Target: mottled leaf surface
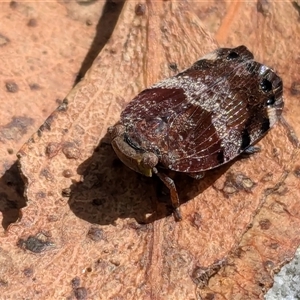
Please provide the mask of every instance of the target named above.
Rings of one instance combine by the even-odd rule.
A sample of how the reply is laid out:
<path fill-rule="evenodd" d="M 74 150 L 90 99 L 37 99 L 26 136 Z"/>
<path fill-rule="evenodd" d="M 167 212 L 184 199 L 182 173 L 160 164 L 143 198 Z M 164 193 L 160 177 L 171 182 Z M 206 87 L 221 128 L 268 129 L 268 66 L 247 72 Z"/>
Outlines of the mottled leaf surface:
<path fill-rule="evenodd" d="M 4 195 L 0 199 L 1 222 L 4 227 L 18 218 L 18 209 L 24 206 L 22 195 L 21 180 L 18 174 L 16 163 L 16 154 L 19 149 L 41 125 L 53 110 L 60 104 L 75 82 L 84 72 L 90 61 L 84 58 L 88 53 L 104 45 L 107 39 L 107 31 L 98 27 L 106 22 L 106 29 L 116 11 L 104 7 L 104 1 L 95 2 L 84 5 L 77 2 L 67 3 L 53 1 L 49 2 L 33 1 L 2 1 L 0 5 L 0 17 L 1 21 L 0 36 L 0 80 L 0 172 L 1 176 L 0 185 L 0 194 Z M 102 11 L 107 12 L 104 17 L 100 18 Z M 93 41 L 97 33 L 97 46 Z"/>
<path fill-rule="evenodd" d="M 183 69 L 217 46 L 203 28 L 198 16 L 201 9 L 195 2 L 161 1 L 128 1 L 124 7 L 113 35 L 84 78 L 68 95 L 65 102 L 51 115 L 40 129 L 19 151 L 20 168 L 26 184 L 27 207 L 23 208 L 21 221 L 10 226 L 7 233 L 1 235 L 0 262 L 1 266 L 0 283 L 1 295 L 6 299 L 27 298 L 38 299 L 197 299 L 201 297 L 208 299 L 255 299 L 261 296 L 270 284 L 274 269 L 290 258 L 299 242 L 299 220 L 297 216 L 299 193 L 299 156 L 282 125 L 278 125 L 259 143 L 262 152 L 207 174 L 201 182 L 180 176 L 175 178 L 182 201 L 183 222 L 176 223 L 166 207 L 168 199 L 155 179 L 145 178 L 129 170 L 118 161 L 108 142 L 107 127 L 116 123 L 123 108 L 143 88 L 175 73 L 174 68 Z M 287 62 L 291 50 L 283 40 L 281 50 L 268 52 L 270 47 L 278 42 L 278 32 L 286 32 L 284 20 L 277 19 L 275 25 L 276 5 L 282 5 L 297 23 L 297 15 L 285 4 L 270 5 L 265 14 L 257 10 L 256 4 L 230 3 L 225 8 L 216 37 L 228 46 L 245 44 L 252 50 L 256 59 L 274 67 L 287 83 L 286 91 L 287 120 L 296 120 L 297 111 L 291 103 L 295 97 L 289 93 L 289 73 L 296 78 L 299 65 Z M 254 42 L 259 43 L 258 35 L 269 43 L 254 48 Z M 253 26 L 254 34 L 249 36 L 244 25 Z M 229 23 L 253 20 L 254 25 L 249 21 L 240 26 Z M 267 27 L 257 26 L 253 16 Z M 216 12 L 212 2 L 210 11 Z"/>

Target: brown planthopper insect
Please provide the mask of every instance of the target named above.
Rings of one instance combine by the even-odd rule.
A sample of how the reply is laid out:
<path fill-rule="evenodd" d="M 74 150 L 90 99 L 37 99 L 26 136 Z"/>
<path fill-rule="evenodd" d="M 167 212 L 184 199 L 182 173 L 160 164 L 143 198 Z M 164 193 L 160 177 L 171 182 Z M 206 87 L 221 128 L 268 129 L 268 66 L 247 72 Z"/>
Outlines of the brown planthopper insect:
<path fill-rule="evenodd" d="M 120 121 L 114 126 L 109 129 L 112 140 L 111 144 L 119 159 L 127 166 L 133 170 L 151 178 L 153 173 L 157 175 L 170 190 L 172 204 L 177 219 L 181 219 L 179 208 L 179 200 L 175 184 L 171 178 L 166 175 L 165 170 L 169 169 L 178 172 L 182 172 L 196 178 L 202 177 L 203 172 L 220 166 L 232 160 L 242 153 L 252 153 L 258 150 L 252 145 L 263 137 L 279 118 L 283 110 L 282 80 L 271 68 L 253 60 L 253 55 L 244 45 L 234 48 L 220 48 L 206 55 L 196 62 L 189 68 L 142 91 L 130 102 L 121 114 Z"/>

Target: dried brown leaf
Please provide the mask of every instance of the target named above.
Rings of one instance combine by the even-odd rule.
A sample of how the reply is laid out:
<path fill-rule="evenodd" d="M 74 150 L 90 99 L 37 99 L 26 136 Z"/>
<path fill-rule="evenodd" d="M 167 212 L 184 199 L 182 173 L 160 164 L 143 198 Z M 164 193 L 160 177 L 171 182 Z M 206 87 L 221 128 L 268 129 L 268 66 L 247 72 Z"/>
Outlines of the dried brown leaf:
<path fill-rule="evenodd" d="M 70 4 L 55 2 L 44 2 L 13 1 L 1 3 L 0 17 L 3 21 L 1 25 L 0 36 L 1 64 L 1 83 L 0 110 L 1 114 L 0 127 L 0 172 L 1 176 L 15 161 L 17 151 L 39 127 L 45 119 L 58 105 L 63 99 L 74 83 L 81 65 L 94 37 L 97 23 L 103 8 L 101 1 L 88 7 L 83 7 L 77 3 Z M 92 25 L 87 25 L 88 20 Z"/>
<path fill-rule="evenodd" d="M 137 222 L 146 221 L 146 217 L 154 211 L 150 204 L 158 201 L 152 180 L 135 174 L 119 163 L 107 142 L 106 128 L 116 122 L 123 107 L 142 88 L 174 73 L 170 67 L 177 65 L 178 69 L 185 68 L 203 54 L 216 47 L 209 35 L 205 33 L 197 16 L 193 13 L 195 2 L 128 1 L 123 10 L 114 34 L 85 77 L 69 94 L 65 103 L 49 117 L 45 124 L 19 152 L 22 173 L 28 184 L 26 190 L 28 202 L 20 222 L 10 227 L 7 236 L 2 236 L 0 281 L 3 297 L 17 298 L 24 294 L 28 297 L 51 299 L 67 298 L 114 299 L 195 299 L 201 296 L 206 299 L 253 299 L 261 295 L 270 283 L 274 268 L 291 257 L 298 242 L 297 222 L 298 174 L 294 164 L 299 158 L 294 146 L 290 142 L 283 126 L 279 125 L 261 141 L 262 152 L 246 160 L 241 160 L 228 167 L 213 172 L 200 182 L 183 178 L 178 181 L 181 199 L 190 200 L 182 205 L 183 221 L 177 224 L 172 216 L 166 217 L 163 203 L 158 204 L 157 220 L 144 225 Z M 225 15 L 224 22 L 219 30 L 226 36 L 230 23 Z M 228 6 L 226 12 L 234 14 L 239 6 Z M 290 239 L 281 239 L 288 230 Z M 279 216 L 285 223 L 278 227 Z M 273 251 L 272 255 L 262 249 Z M 276 234 L 276 243 L 271 242 Z M 287 106 L 291 105 L 287 98 Z"/>
<path fill-rule="evenodd" d="M 23 194 L 21 180 L 17 170 L 16 161 L 16 154 L 19 149 L 40 126 L 49 115 L 62 101 L 73 85 L 75 81 L 91 64 L 84 56 L 88 53 L 87 58 L 95 57 L 94 51 L 104 45 L 108 37 L 109 29 L 116 10 L 109 11 L 109 6 L 102 1 L 83 6 L 75 2 L 68 3 L 62 2 L 18 1 L 4 2 L 0 4 L 0 13 L 1 23 L 0 36 L 1 68 L 0 75 L 1 81 L 0 92 L 0 173 L 2 177 L 0 181 L 0 210 L 4 214 L 0 218 L 5 229 L 12 222 L 17 220 L 20 208 L 24 206 Z M 98 20 L 103 10 L 105 14 Z M 98 38 L 94 39 L 96 30 Z M 101 27 L 101 34 L 98 33 Z"/>

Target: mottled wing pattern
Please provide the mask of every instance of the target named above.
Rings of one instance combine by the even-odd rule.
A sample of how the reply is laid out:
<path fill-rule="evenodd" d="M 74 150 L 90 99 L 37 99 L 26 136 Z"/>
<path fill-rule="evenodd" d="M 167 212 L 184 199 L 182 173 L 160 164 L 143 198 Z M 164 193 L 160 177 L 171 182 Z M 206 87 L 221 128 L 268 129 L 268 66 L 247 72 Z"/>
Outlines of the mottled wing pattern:
<path fill-rule="evenodd" d="M 267 104 L 275 105 L 277 99 L 282 109 L 282 83 L 279 77 L 271 70 L 263 65 L 253 61 L 253 55 L 243 46 L 233 49 L 220 49 L 212 53 L 195 63 L 192 67 L 173 77 L 165 80 L 142 92 L 129 104 L 122 114 L 122 121 L 126 128 L 128 142 L 137 149 L 154 152 L 159 156 L 161 164 L 170 169 L 181 172 L 199 172 L 219 166 L 233 159 L 248 147 L 262 137 L 274 122 Z"/>
<path fill-rule="evenodd" d="M 169 148 L 168 159 L 167 157 L 168 168 L 178 171 L 185 170 L 185 172 L 196 172 L 200 170 L 207 170 L 223 164 L 233 159 L 251 145 L 269 129 L 268 122 L 268 114 L 263 102 L 255 101 L 246 91 L 248 87 L 254 91 L 258 89 L 251 86 L 259 83 L 253 78 L 244 78 L 244 80 L 237 89 L 231 88 L 223 92 L 222 98 L 217 94 L 212 95 L 205 100 L 209 102 L 218 103 L 217 109 L 211 110 L 205 108 L 195 103 L 185 115 L 181 114 L 170 126 L 171 135 L 167 138 L 172 141 L 176 141 L 181 140 L 182 124 L 187 123 L 190 128 L 189 134 L 185 136 L 184 141 L 181 145 L 175 145 Z M 224 79 L 230 83 L 235 80 L 235 75 L 230 78 Z M 262 120 L 266 120 L 265 126 L 261 125 Z M 253 105 L 248 103 L 252 101 Z M 220 82 L 221 86 L 224 83 Z"/>
<path fill-rule="evenodd" d="M 173 119 L 181 113 L 182 113 L 185 97 L 183 89 L 171 89 L 151 88 L 143 91 L 134 99 L 130 102 L 121 115 L 121 121 L 126 127 L 126 135 L 128 143 L 136 149 L 148 150 L 160 155 L 162 153 L 168 153 L 170 146 L 170 141 L 168 137 L 171 130 L 170 125 Z"/>

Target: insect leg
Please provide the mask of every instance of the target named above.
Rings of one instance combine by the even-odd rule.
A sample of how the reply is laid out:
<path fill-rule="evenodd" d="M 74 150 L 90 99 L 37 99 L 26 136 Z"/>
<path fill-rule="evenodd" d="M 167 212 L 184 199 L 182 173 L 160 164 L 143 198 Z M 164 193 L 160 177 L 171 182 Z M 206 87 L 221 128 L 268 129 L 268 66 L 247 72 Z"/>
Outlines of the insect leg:
<path fill-rule="evenodd" d="M 182 218 L 179 207 L 180 205 L 179 199 L 175 184 L 173 180 L 165 174 L 163 173 L 159 173 L 157 169 L 155 168 L 153 168 L 153 173 L 155 173 L 165 185 L 169 188 L 170 192 L 172 205 L 174 209 L 174 215 L 176 220 L 178 221 L 182 220 Z"/>

